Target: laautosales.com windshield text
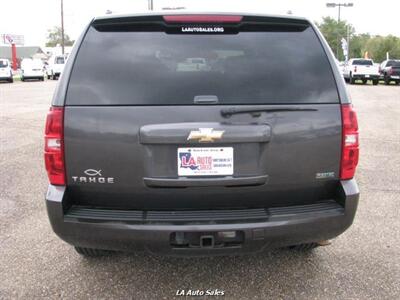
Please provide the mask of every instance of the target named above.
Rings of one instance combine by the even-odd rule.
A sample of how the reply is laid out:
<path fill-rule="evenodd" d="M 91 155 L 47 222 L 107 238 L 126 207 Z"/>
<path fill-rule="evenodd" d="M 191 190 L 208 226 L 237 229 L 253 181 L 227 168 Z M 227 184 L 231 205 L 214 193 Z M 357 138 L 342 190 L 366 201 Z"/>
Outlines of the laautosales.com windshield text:
<path fill-rule="evenodd" d="M 225 295 L 225 291 L 217 289 L 197 290 L 188 289 L 188 290 L 181 289 L 176 291 L 176 296 L 223 296 Z"/>
<path fill-rule="evenodd" d="M 182 27 L 182 32 L 224 32 L 224 28 L 222 27 Z"/>

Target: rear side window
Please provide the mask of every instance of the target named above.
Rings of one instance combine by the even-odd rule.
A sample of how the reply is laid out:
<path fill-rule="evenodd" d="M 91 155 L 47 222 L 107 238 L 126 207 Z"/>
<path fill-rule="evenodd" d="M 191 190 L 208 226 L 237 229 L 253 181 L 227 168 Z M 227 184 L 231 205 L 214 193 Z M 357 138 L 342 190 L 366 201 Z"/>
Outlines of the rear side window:
<path fill-rule="evenodd" d="M 370 60 L 354 60 L 352 64 L 355 65 L 361 65 L 372 66 L 373 64 L 374 63 Z"/>
<path fill-rule="evenodd" d="M 72 72 L 67 93 L 66 105 L 192 105 L 195 97 L 209 95 L 216 96 L 219 104 L 254 104 L 339 103 L 336 85 L 328 59 L 315 33 L 311 27 L 296 32 L 274 31 L 240 32 L 236 34 L 168 34 L 164 32 L 101 32 L 91 27 L 87 33 L 77 56 Z"/>

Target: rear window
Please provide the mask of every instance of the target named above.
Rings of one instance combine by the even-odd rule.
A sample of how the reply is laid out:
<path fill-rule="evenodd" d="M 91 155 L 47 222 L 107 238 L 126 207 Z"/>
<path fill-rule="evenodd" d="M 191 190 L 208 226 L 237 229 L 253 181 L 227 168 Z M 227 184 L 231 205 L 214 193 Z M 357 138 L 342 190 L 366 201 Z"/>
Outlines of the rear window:
<path fill-rule="evenodd" d="M 339 101 L 335 82 L 329 61 L 315 33 L 311 27 L 296 32 L 276 31 L 240 32 L 236 34 L 168 34 L 164 32 L 101 32 L 91 27 L 87 33 L 75 61 L 68 87 L 66 105 L 191 105 L 196 96 L 212 95 L 218 97 L 218 104 L 276 104 L 309 103 L 335 103 Z"/>
<path fill-rule="evenodd" d="M 374 63 L 370 60 L 354 60 L 352 64 L 355 65 L 361 65 L 372 66 L 373 64 Z"/>
<path fill-rule="evenodd" d="M 64 57 L 56 57 L 55 62 L 55 64 L 64 64 L 64 61 L 65 63 Z"/>
<path fill-rule="evenodd" d="M 387 63 L 387 67 L 391 67 L 389 66 L 396 67 L 400 67 L 400 61 L 388 61 Z"/>

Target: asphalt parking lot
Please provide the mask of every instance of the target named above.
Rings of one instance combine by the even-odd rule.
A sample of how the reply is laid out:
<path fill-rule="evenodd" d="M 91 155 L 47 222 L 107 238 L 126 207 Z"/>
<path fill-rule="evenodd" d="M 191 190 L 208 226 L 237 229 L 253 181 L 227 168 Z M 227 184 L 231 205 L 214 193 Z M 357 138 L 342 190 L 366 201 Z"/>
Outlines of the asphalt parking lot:
<path fill-rule="evenodd" d="M 0 298 L 45 298 L 94 299 L 126 298 L 143 299 L 168 299 L 174 297 L 177 290 L 184 289 L 200 290 L 215 289 L 224 291 L 224 298 L 257 299 L 400 299 L 400 120 L 400 86 L 347 85 L 358 113 L 361 137 L 361 156 L 357 177 L 361 193 L 359 208 L 355 222 L 349 230 L 333 241 L 332 245 L 319 248 L 309 254 L 294 252 L 287 250 L 275 250 L 255 255 L 235 257 L 185 258 L 158 257 L 146 253 L 122 254 L 96 259 L 86 259 L 75 253 L 74 249 L 55 236 L 50 227 L 45 210 L 44 195 L 47 183 L 42 154 L 44 121 L 56 83 L 54 81 L 0 84 Z"/>

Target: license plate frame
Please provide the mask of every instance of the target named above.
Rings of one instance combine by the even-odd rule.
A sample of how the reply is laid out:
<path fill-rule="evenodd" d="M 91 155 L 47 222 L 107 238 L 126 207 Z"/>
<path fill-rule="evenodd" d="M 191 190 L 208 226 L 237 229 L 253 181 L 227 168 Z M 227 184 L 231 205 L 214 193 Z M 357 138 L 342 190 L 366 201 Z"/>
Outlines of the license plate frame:
<path fill-rule="evenodd" d="M 178 147 L 177 152 L 177 172 L 179 177 L 198 176 L 231 176 L 234 172 L 234 151 L 233 147 Z"/>

